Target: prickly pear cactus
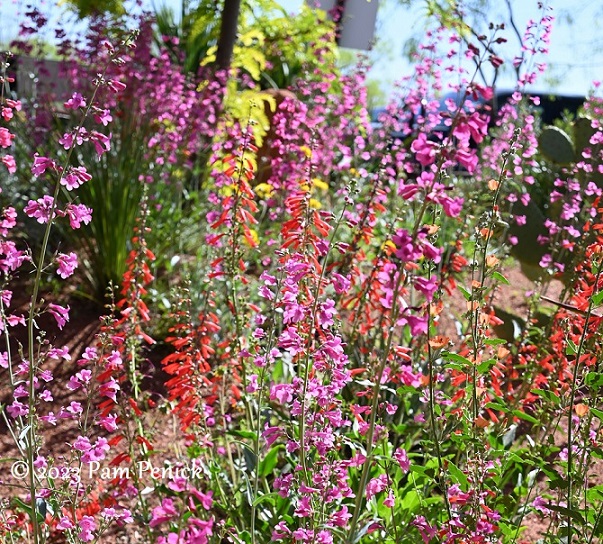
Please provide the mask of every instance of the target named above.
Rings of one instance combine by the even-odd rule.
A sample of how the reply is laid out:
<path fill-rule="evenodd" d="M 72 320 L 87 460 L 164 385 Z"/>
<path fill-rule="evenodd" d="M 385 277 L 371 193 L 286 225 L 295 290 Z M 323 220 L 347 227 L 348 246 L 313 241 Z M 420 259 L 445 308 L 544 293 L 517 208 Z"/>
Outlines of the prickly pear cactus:
<path fill-rule="evenodd" d="M 581 156 L 584 149 L 588 147 L 594 147 L 590 144 L 590 140 L 597 130 L 593 128 L 591 119 L 584 117 L 578 117 L 573 124 L 573 128 L 574 144 L 577 156 L 575 160 L 582 160 Z M 603 173 L 599 172 L 597 168 L 593 165 L 592 173 L 590 175 L 591 179 L 600 187 L 603 188 Z"/>
<path fill-rule="evenodd" d="M 579 153 L 585 148 L 590 146 L 590 140 L 596 131 L 592 126 L 592 121 L 585 117 L 577 117 L 573 124 L 573 128 L 574 144 L 576 152 Z"/>
<path fill-rule="evenodd" d="M 548 235 L 548 230 L 545 226 L 546 217 L 536 204 L 529 202 L 526 206 L 517 201 L 513 206 L 512 213 L 516 216 L 525 216 L 526 220 L 524 225 L 520 225 L 513 221 L 509 229 L 508 236 L 517 238 L 517 243 L 511 247 L 511 253 L 520 263 L 523 272 L 530 279 L 534 280 L 538 279 L 542 276 L 543 272 L 539 265 L 540 260 L 550 249 L 538 242 L 538 237 Z"/>
<path fill-rule="evenodd" d="M 570 164 L 575 161 L 576 156 L 573 144 L 568 134 L 561 129 L 553 126 L 550 126 L 542 130 L 538 140 L 539 146 L 539 150 L 544 157 L 557 164 L 565 165 Z"/>

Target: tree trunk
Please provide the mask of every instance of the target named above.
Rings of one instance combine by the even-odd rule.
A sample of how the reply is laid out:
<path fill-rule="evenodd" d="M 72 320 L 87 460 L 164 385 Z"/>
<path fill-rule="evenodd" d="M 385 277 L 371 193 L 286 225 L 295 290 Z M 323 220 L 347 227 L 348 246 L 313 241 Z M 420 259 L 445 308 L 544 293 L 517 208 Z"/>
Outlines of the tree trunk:
<path fill-rule="evenodd" d="M 231 60 L 236 39 L 241 0 L 225 0 L 221 20 L 220 33 L 217 47 L 216 60 L 216 66 L 218 70 L 227 70 L 230 68 Z"/>

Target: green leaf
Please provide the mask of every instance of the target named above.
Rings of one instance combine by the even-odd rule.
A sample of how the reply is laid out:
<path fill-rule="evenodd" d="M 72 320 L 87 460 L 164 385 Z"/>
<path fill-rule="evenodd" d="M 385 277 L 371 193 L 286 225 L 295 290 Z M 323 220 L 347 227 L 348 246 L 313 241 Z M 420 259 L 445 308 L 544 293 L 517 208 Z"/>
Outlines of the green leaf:
<path fill-rule="evenodd" d="M 484 345 L 494 346 L 508 343 L 505 339 L 499 338 L 488 338 L 484 340 Z"/>
<path fill-rule="evenodd" d="M 400 502 L 401 509 L 406 510 L 412 513 L 420 504 L 420 498 L 417 492 L 413 489 L 408 491 Z"/>
<path fill-rule="evenodd" d="M 12 502 L 13 502 L 21 508 L 29 515 L 31 515 L 31 505 L 26 504 L 26 503 L 17 497 L 13 497 Z"/>
<path fill-rule="evenodd" d="M 509 411 L 509 407 L 503 404 L 496 402 L 489 402 L 484 406 L 487 408 L 500 411 L 504 413 L 506 413 Z"/>
<path fill-rule="evenodd" d="M 591 407 L 590 410 L 591 413 L 601 421 L 603 421 L 603 411 L 596 409 Z"/>
<path fill-rule="evenodd" d="M 591 298 L 592 303 L 597 306 L 598 305 L 600 305 L 603 301 L 603 291 L 598 291 L 600 292 L 595 293 Z"/>
<path fill-rule="evenodd" d="M 499 272 L 497 271 L 493 271 L 492 273 L 492 277 L 501 283 L 506 285 L 510 285 L 510 283 L 508 279 Z"/>
<path fill-rule="evenodd" d="M 540 424 L 539 420 L 532 416 L 523 412 L 520 410 L 514 410 L 512 413 L 514 416 L 534 424 Z"/>
<path fill-rule="evenodd" d="M 444 350 L 441 355 L 444 360 L 453 362 L 458 363 L 464 365 L 471 365 L 471 362 L 466 358 L 458 354 L 454 353 Z"/>
<path fill-rule="evenodd" d="M 477 367 L 477 371 L 480 373 L 484 373 L 490 370 L 491 366 L 492 367 L 496 364 L 497 360 L 493 358 L 487 360 L 480 363 Z"/>
<path fill-rule="evenodd" d="M 262 460 L 259 465 L 258 473 L 260 477 L 265 477 L 271 474 L 274 469 L 278 463 L 278 455 L 280 450 L 284 449 L 284 445 L 280 444 L 271 449 L 266 456 Z"/>
<path fill-rule="evenodd" d="M 241 430 L 230 430 L 226 433 L 232 436 L 235 436 L 252 440 L 255 440 L 257 437 L 257 433 L 253 431 Z"/>
<path fill-rule="evenodd" d="M 244 444 L 243 445 L 243 455 L 245 462 L 247 472 L 252 473 L 255 469 L 257 465 L 257 458 L 253 450 Z"/>
<path fill-rule="evenodd" d="M 258 496 L 253 502 L 254 507 L 259 505 L 260 503 L 265 502 L 269 502 L 273 507 L 276 502 L 275 500 L 279 497 L 278 493 L 274 492 L 273 492 Z"/>
<path fill-rule="evenodd" d="M 578 350 L 577 346 L 575 344 L 572 340 L 568 338 L 567 341 L 566 352 L 565 350 L 566 355 L 576 355 Z"/>
<path fill-rule="evenodd" d="M 557 505 L 551 504 L 546 507 L 552 510 L 561 513 L 565 517 L 569 517 L 582 524 L 585 523 L 584 519 L 580 512 L 575 509 L 564 507 Z"/>
<path fill-rule="evenodd" d="M 460 285 L 457 285 L 458 289 L 460 290 L 464 297 L 467 301 L 471 300 L 471 293 L 465 289 L 465 288 Z"/>
<path fill-rule="evenodd" d="M 455 464 L 448 460 L 448 471 L 451 476 L 453 481 L 461 485 L 462 489 L 465 490 L 468 488 L 468 478 Z"/>
<path fill-rule="evenodd" d="M 244 542 L 248 544 L 251 544 L 252 540 L 251 535 L 249 532 L 250 531 L 241 531 L 238 535 L 239 538 Z"/>
<path fill-rule="evenodd" d="M 535 389 L 531 391 L 531 392 L 536 395 L 542 397 L 546 399 L 555 405 L 558 405 L 560 402 L 560 398 L 554 393 L 550 391 L 543 390 L 537 389 Z"/>
<path fill-rule="evenodd" d="M 599 387 L 603 385 L 603 373 L 595 372 L 588 372 L 585 377 L 585 382 L 588 386 L 595 387 Z"/>

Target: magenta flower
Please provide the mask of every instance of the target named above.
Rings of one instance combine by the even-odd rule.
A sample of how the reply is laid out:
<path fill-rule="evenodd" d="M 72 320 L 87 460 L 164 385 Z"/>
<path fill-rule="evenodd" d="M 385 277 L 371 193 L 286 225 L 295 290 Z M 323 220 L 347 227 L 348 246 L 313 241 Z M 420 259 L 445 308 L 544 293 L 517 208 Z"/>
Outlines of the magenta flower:
<path fill-rule="evenodd" d="M 47 310 L 55 319 L 59 328 L 61 331 L 64 326 L 69 320 L 69 307 L 63 307 L 54 303 L 50 303 L 47 308 Z"/>
<path fill-rule="evenodd" d="M 76 92 L 72 96 L 69 100 L 64 103 L 65 108 L 75 110 L 81 108 L 85 108 L 87 104 L 84 98 L 81 94 Z"/>
<path fill-rule="evenodd" d="M 99 423 L 107 432 L 113 432 L 118 429 L 117 420 L 117 416 L 113 414 L 108 415 L 100 418 Z"/>
<path fill-rule="evenodd" d="M 54 199 L 50 196 L 46 195 L 36 201 L 30 200 L 24 210 L 24 212 L 30 217 L 36 219 L 38 223 L 42 224 L 48 222 L 50 218 L 52 209 L 54 204 Z"/>
<path fill-rule="evenodd" d="M 17 215 L 16 210 L 12 207 L 6 207 L 0 214 L 0 236 L 6 236 L 9 230 L 16 226 L 16 221 Z"/>
<path fill-rule="evenodd" d="M 12 174 L 16 172 L 16 163 L 14 157 L 11 155 L 6 155 L 2 157 L 1 156 L 0 161 L 7 167 L 8 171 L 8 172 Z"/>
<path fill-rule="evenodd" d="M 437 279 L 434 277 L 428 279 L 421 277 L 415 277 L 413 281 L 414 287 L 419 291 L 426 297 L 428 301 L 432 301 L 433 295 L 437 289 Z"/>
<path fill-rule="evenodd" d="M 65 279 L 73 274 L 75 269 L 78 265 L 78 261 L 77 256 L 75 252 L 70 252 L 69 254 L 65 254 L 61 253 L 57 256 L 58 269 L 58 273 L 61 278 Z"/>
<path fill-rule="evenodd" d="M 65 176 L 62 177 L 60 181 L 61 185 L 65 186 L 70 191 L 80 186 L 84 183 L 90 180 L 92 176 L 88 174 L 85 167 L 81 166 L 82 167 L 72 167 Z"/>
<path fill-rule="evenodd" d="M 122 91 L 126 88 L 125 84 L 119 81 L 115 80 L 110 80 L 106 82 L 108 86 L 114 93 L 118 93 Z"/>
<path fill-rule="evenodd" d="M 63 146 L 65 150 L 68 150 L 73 146 L 74 138 L 72 133 L 66 133 L 57 141 Z"/>
<path fill-rule="evenodd" d="M 178 515 L 178 512 L 174 506 L 173 499 L 166 498 L 162 500 L 161 505 L 154 508 L 153 507 L 150 523 L 149 522 L 150 527 L 155 527 L 165 522 L 170 520 Z"/>
<path fill-rule="evenodd" d="M 410 462 L 408 458 L 406 450 L 402 448 L 398 448 L 394 453 L 393 457 L 397 461 L 404 473 L 408 472 L 410 468 Z"/>
<path fill-rule="evenodd" d="M 76 229 L 80 228 L 82 223 L 86 225 L 90 223 L 91 219 L 92 209 L 82 204 L 69 204 L 66 209 L 65 212 L 69 219 L 71 228 L 75 230 Z"/>
<path fill-rule="evenodd" d="M 289 327 L 281 333 L 279 338 L 278 345 L 286 350 L 293 356 L 297 355 L 303 351 L 303 341 L 294 328 Z"/>
<path fill-rule="evenodd" d="M 60 519 L 60 520 L 56 527 L 59 531 L 63 531 L 68 530 L 74 528 L 74 526 L 72 522 L 68 517 L 64 516 Z"/>
<path fill-rule="evenodd" d="M 270 400 L 278 400 L 281 404 L 286 405 L 290 403 L 293 399 L 293 389 L 292 385 L 288 384 L 276 384 L 271 387 L 270 396 Z"/>
<path fill-rule="evenodd" d="M 349 279 L 337 273 L 332 273 L 332 283 L 336 293 L 339 294 L 345 293 L 350 287 L 351 283 Z"/>
<path fill-rule="evenodd" d="M 196 489 L 192 488 L 190 491 L 192 495 L 193 495 L 200 501 L 201 505 L 204 509 L 209 511 L 213 505 L 213 491 L 209 491 L 206 493 L 201 492 Z"/>
<path fill-rule="evenodd" d="M 474 173 L 478 163 L 478 159 L 477 154 L 475 150 L 467 149 L 458 149 L 456 152 L 456 158 L 461 165 L 465 167 L 470 174 Z"/>
<path fill-rule="evenodd" d="M 92 131 L 90 134 L 90 139 L 92 142 L 99 157 L 101 156 L 106 152 L 110 151 L 110 137 L 96 131 Z"/>
<path fill-rule="evenodd" d="M 116 397 L 116 393 L 120 390 L 120 387 L 112 376 L 108 381 L 102 384 L 99 389 L 99 392 L 101 395 L 109 398 L 115 402 L 117 401 Z"/>
<path fill-rule="evenodd" d="M 85 542 L 89 542 L 95 539 L 93 532 L 97 527 L 95 521 L 92 516 L 83 516 L 78 524 L 81 530 L 78 535 L 81 540 Z"/>
<path fill-rule="evenodd" d="M 550 513 L 552 511 L 547 507 L 551 504 L 541 496 L 537 496 L 532 503 L 532 507 L 536 510 L 545 515 Z"/>
<path fill-rule="evenodd" d="M 420 133 L 413 143 L 411 145 L 411 150 L 416 154 L 416 158 L 419 163 L 424 166 L 428 166 L 434 163 L 437 153 L 437 144 L 428 140 L 425 133 Z"/>
<path fill-rule="evenodd" d="M 323 303 L 321 304 L 317 313 L 317 321 L 321 328 L 328 328 L 334 324 L 333 317 L 336 314 L 335 303 L 332 299 L 328 299 Z"/>
<path fill-rule="evenodd" d="M 69 353 L 69 350 L 66 346 L 62 348 L 51 348 L 48 352 L 48 357 L 52 359 L 58 360 L 63 359 L 69 361 L 72 359 Z"/>
<path fill-rule="evenodd" d="M 6 410 L 12 418 L 16 418 L 20 416 L 25 416 L 29 413 L 29 409 L 27 405 L 22 403 L 18 401 L 14 401 L 12 404 L 6 407 Z"/>
<path fill-rule="evenodd" d="M 34 163 L 31 169 L 33 174 L 37 176 L 41 175 L 48 169 L 56 170 L 57 166 L 55 161 L 51 159 L 46 157 L 40 156 L 36 153 L 34 156 Z"/>
<path fill-rule="evenodd" d="M 368 483 L 365 491 L 367 500 L 369 500 L 378 493 L 382 491 L 387 488 L 388 482 L 387 476 L 384 474 L 382 474 L 376 478 L 371 479 Z"/>
<path fill-rule="evenodd" d="M 108 109 L 97 109 L 93 115 L 94 120 L 98 123 L 104 125 L 102 126 L 107 126 L 113 119 Z"/>
<path fill-rule="evenodd" d="M 5 148 L 6 148 L 10 147 L 15 136 L 7 129 L 3 127 L 0 127 L 0 147 Z"/>

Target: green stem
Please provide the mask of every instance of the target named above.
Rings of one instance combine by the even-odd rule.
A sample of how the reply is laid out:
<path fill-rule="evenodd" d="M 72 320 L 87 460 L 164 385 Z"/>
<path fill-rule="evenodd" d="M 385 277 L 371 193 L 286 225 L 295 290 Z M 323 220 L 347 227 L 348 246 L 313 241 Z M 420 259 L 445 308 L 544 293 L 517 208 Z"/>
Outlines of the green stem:
<path fill-rule="evenodd" d="M 400 270 L 393 292 L 392 319 L 383 353 L 382 359 L 379 365 L 373 386 L 371 410 L 367 436 L 366 457 L 358 486 L 353 515 L 350 525 L 347 542 L 351 544 L 355 541 L 354 537 L 358 521 L 369 474 L 372 457 L 373 443 L 379 400 L 379 393 L 381 386 L 381 382 L 387 363 L 393 340 L 393 330 L 398 317 L 398 295 L 404 275 Z"/>

